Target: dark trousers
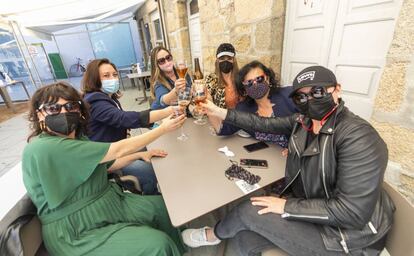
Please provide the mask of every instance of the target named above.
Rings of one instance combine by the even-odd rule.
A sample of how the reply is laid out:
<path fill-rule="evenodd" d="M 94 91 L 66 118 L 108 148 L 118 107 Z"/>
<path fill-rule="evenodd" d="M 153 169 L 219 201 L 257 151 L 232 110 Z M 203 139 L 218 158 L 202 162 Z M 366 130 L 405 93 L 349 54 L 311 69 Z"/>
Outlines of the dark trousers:
<path fill-rule="evenodd" d="M 277 246 L 290 255 L 300 256 L 321 255 L 331 256 L 336 255 L 345 255 L 345 253 L 326 250 L 320 234 L 317 225 L 311 223 L 296 221 L 290 221 L 282 219 L 280 215 L 271 213 L 262 215 L 257 213 L 262 207 L 252 206 L 250 200 L 246 200 L 234 208 L 225 218 L 216 224 L 215 231 L 216 236 L 222 240 L 229 239 L 228 244 L 230 251 L 236 252 L 239 255 L 253 256 L 260 255 L 263 250 Z M 351 251 L 349 255 L 378 255 L 379 251 L 367 248 Z"/>

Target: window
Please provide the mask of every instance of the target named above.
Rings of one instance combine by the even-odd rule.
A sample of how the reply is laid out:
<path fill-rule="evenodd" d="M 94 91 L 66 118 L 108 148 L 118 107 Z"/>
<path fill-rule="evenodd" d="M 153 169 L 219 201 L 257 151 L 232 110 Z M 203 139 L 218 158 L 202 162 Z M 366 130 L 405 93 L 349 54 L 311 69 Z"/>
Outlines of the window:
<path fill-rule="evenodd" d="M 153 21 L 155 31 L 156 35 L 156 40 L 159 41 L 163 39 L 162 34 L 161 26 L 160 21 L 161 20 L 157 19 Z"/>
<path fill-rule="evenodd" d="M 159 12 L 160 11 L 156 10 L 150 14 L 150 17 L 152 25 L 152 33 L 153 38 L 152 39 L 154 43 L 154 45 L 163 45 L 163 39 L 162 26 L 160 18 Z"/>
<path fill-rule="evenodd" d="M 193 15 L 199 13 L 199 11 L 198 0 L 193 0 L 189 3 L 190 15 Z"/>
<path fill-rule="evenodd" d="M 133 45 L 129 23 L 92 23 L 87 25 L 90 33 L 90 38 L 96 58 L 107 58 L 111 60 L 115 65 L 119 67 L 124 66 L 128 66 L 132 64 L 137 62 Z"/>

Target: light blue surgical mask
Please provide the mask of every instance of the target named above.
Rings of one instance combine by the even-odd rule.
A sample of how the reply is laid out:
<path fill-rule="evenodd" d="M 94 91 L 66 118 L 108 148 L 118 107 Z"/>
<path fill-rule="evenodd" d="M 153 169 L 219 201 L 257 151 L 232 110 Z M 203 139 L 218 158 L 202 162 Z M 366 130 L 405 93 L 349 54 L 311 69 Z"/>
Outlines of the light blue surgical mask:
<path fill-rule="evenodd" d="M 101 81 L 102 85 L 102 91 L 108 94 L 113 94 L 117 92 L 118 92 L 119 88 L 119 79 L 111 79 L 109 80 L 103 80 Z"/>

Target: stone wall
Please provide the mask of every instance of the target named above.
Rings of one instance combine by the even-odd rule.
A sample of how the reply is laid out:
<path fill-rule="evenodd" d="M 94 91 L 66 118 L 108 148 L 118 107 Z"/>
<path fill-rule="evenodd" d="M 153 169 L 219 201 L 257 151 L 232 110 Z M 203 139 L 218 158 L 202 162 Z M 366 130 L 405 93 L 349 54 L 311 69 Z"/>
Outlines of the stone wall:
<path fill-rule="evenodd" d="M 164 17 L 164 22 L 167 36 L 166 40 L 168 43 L 168 48 L 171 50 L 172 54 L 176 60 L 180 59 L 184 59 L 191 65 L 191 55 L 187 13 L 186 8 L 186 1 L 180 0 L 159 0 L 161 1 Z M 150 16 L 153 11 L 158 11 L 158 5 L 156 1 L 152 0 L 147 0 L 141 8 L 137 11 L 136 16 L 138 22 L 142 17 L 145 23 L 151 24 Z M 155 33 L 152 24 L 150 27 L 151 41 L 154 48 L 156 46 L 154 37 Z"/>
<path fill-rule="evenodd" d="M 143 28 L 141 28 L 140 20 L 142 19 L 144 23 L 144 24 L 148 24 L 149 26 L 150 33 L 152 38 L 150 39 L 153 46 L 155 45 L 155 36 L 154 38 L 155 33 L 151 24 L 150 14 L 158 10 L 158 6 L 156 2 L 151 0 L 147 0 L 138 10 L 135 15 L 139 31 Z M 141 34 L 142 36 L 144 32 L 144 31 L 140 32 L 140 44 L 145 61 L 145 63 L 148 63 L 150 53 L 147 53 L 144 46 L 145 42 L 144 43 L 144 38 L 141 38 Z"/>
<path fill-rule="evenodd" d="M 165 18 L 165 23 L 168 36 L 169 47 L 175 59 L 186 60 L 189 65 L 191 65 L 191 53 L 189 32 L 188 25 L 188 19 L 186 5 L 186 1 L 180 0 L 164 0 L 163 3 Z"/>
<path fill-rule="evenodd" d="M 199 7 L 202 51 L 204 73 L 207 74 L 214 71 L 215 53 L 217 48 L 221 43 L 228 42 L 232 43 L 236 49 L 239 67 L 253 60 L 259 60 L 274 69 L 276 73 L 280 74 L 281 64 L 285 14 L 285 0 L 258 0 L 254 1 L 236 0 L 198 0 Z M 190 65 L 191 61 L 191 54 L 186 1 L 182 0 L 162 0 L 162 4 L 164 13 L 164 19 L 169 47 L 175 59 L 185 59 Z M 152 0 L 147 0 L 143 6 L 137 11 L 137 21 L 142 18 L 146 22 L 150 23 L 150 12 L 157 9 L 157 4 Z M 151 33 L 153 35 L 152 27 L 150 25 Z"/>
<path fill-rule="evenodd" d="M 215 53 L 217 48 L 221 43 L 228 42 L 232 43 L 236 49 L 236 56 L 240 67 L 253 60 L 259 60 L 274 69 L 276 73 L 280 74 L 285 16 L 285 0 L 257 0 L 253 1 L 237 0 L 199 0 L 200 18 L 202 41 L 202 52 L 204 68 L 205 73 L 214 72 Z"/>
<path fill-rule="evenodd" d="M 386 179 L 398 187 L 401 193 L 405 194 L 414 204 L 414 19 L 411 17 L 414 12 L 414 1 L 408 0 L 404 0 L 396 26 L 392 43 L 387 56 L 387 62 L 382 75 L 380 85 L 377 93 L 372 120 L 372 123 L 379 132 L 388 145 L 389 153 L 389 163 L 386 174 Z"/>

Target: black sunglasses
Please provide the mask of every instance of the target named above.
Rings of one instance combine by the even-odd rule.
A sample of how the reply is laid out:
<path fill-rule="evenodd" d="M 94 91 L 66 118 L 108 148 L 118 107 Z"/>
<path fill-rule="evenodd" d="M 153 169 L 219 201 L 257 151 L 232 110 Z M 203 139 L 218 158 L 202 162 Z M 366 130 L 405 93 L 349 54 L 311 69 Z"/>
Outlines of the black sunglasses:
<path fill-rule="evenodd" d="M 157 63 L 160 65 L 162 65 L 166 63 L 167 61 L 169 62 L 173 60 L 173 59 L 172 55 L 166 55 L 165 57 L 158 59 L 157 58 Z"/>
<path fill-rule="evenodd" d="M 49 115 L 55 115 L 60 114 L 63 106 L 67 112 L 80 112 L 80 110 L 81 102 L 79 101 L 76 102 L 68 102 L 64 104 L 55 103 L 47 104 L 42 104 L 38 109 L 40 112 L 42 109 Z"/>
<path fill-rule="evenodd" d="M 327 89 L 334 86 L 321 87 L 323 86 L 314 86 L 316 87 L 312 87 L 309 93 L 300 92 L 296 92 L 292 97 L 293 100 L 295 104 L 299 105 L 307 103 L 309 99 L 313 98 L 316 99 L 320 99 L 324 97 L 328 94 Z"/>
<path fill-rule="evenodd" d="M 265 75 L 260 75 L 262 76 L 257 76 L 256 78 L 245 81 L 242 82 L 243 85 L 248 87 L 252 86 L 254 82 L 258 83 L 262 83 L 265 79 Z"/>

